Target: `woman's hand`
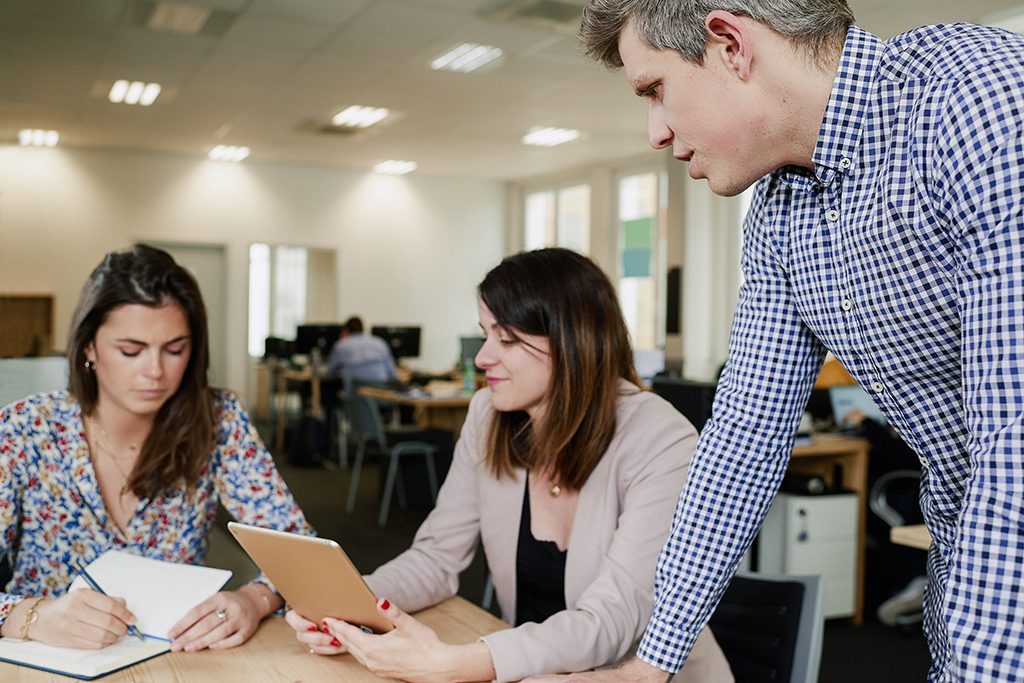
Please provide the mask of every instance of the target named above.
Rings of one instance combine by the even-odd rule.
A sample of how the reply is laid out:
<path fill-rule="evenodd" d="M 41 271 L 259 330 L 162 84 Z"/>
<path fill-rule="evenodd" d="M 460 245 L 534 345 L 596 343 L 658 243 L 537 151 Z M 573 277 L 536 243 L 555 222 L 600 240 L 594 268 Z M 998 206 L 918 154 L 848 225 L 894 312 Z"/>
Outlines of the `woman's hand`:
<path fill-rule="evenodd" d="M 482 642 L 465 645 L 453 645 L 442 642 L 433 630 L 393 605 L 385 598 L 377 604 L 378 613 L 396 626 L 394 630 L 382 635 L 369 634 L 357 627 L 340 620 L 326 618 L 324 622 L 330 633 L 360 662 L 375 675 L 417 683 L 433 683 L 437 681 L 472 681 L 491 680 L 496 676 L 488 647 Z"/>
<path fill-rule="evenodd" d="M 124 599 L 111 597 L 89 589 L 73 590 L 57 599 L 39 601 L 36 607 L 37 618 L 29 628 L 28 635 L 33 640 L 52 645 L 83 649 L 98 649 L 114 643 L 126 634 L 128 626 L 135 624 L 135 616 L 127 609 Z M 29 598 L 18 605 L 25 605 L 25 613 L 33 599 Z M 20 633 L 6 634 L 17 638 Z M 23 623 L 24 613 L 17 623 Z"/>
<path fill-rule="evenodd" d="M 274 605 L 281 605 L 280 597 L 269 598 L 271 591 L 264 586 L 251 584 L 234 591 L 217 593 L 190 610 L 173 626 L 168 635 L 171 640 L 171 651 L 193 652 L 207 648 L 214 649 L 226 649 L 241 645 L 253 634 L 262 618 L 274 611 Z"/>
<path fill-rule="evenodd" d="M 344 653 L 346 649 L 335 636 L 327 632 L 326 627 L 315 623 L 306 619 L 293 610 L 289 610 L 285 616 L 286 621 L 296 632 L 296 638 L 311 654 L 332 655 Z"/>

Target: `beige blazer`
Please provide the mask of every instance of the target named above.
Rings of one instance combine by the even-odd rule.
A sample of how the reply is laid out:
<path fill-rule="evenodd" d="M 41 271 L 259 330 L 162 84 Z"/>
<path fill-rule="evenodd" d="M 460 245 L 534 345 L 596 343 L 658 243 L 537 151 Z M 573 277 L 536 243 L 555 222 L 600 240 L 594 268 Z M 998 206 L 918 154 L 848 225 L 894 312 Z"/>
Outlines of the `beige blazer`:
<path fill-rule="evenodd" d="M 539 624 L 530 623 L 483 637 L 492 655 L 498 681 L 513 681 L 534 674 L 582 671 L 610 664 L 631 653 L 653 609 L 653 585 L 657 556 L 667 538 L 677 500 L 683 486 L 698 434 L 691 424 L 664 400 L 624 382 L 617 408 L 617 428 L 609 448 L 581 490 L 568 547 L 565 572 L 565 609 Z M 376 595 L 389 598 L 406 611 L 417 611 L 456 594 L 460 572 L 469 564 L 481 539 L 504 620 L 515 624 L 517 543 L 526 476 L 525 469 L 512 478 L 497 480 L 484 464 L 487 430 L 494 414 L 488 389 L 476 393 L 455 450 L 453 463 L 433 510 L 417 532 L 411 548 L 366 578 Z M 677 681 L 732 681 L 731 673 L 717 644 L 706 628 Z"/>

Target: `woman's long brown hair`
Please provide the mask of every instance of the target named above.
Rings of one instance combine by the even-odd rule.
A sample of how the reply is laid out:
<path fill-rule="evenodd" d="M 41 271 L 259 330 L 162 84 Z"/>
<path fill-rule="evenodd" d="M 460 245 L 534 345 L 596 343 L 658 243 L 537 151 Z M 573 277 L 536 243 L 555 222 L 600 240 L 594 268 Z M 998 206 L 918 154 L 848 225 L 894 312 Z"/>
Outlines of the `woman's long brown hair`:
<path fill-rule="evenodd" d="M 98 400 L 98 386 L 95 373 L 85 367 L 86 349 L 95 339 L 96 333 L 113 309 L 126 304 L 138 304 L 154 307 L 174 303 L 181 307 L 189 323 L 191 342 L 190 358 L 178 390 L 160 409 L 126 485 L 140 498 L 152 498 L 163 490 L 183 484 L 190 487 L 197 481 L 214 445 L 214 426 L 212 396 L 207 381 L 209 350 L 206 312 L 198 286 L 193 277 L 164 251 L 145 245 L 138 245 L 131 249 L 107 254 L 83 287 L 71 324 L 67 351 L 69 363 L 69 392 L 79 401 L 83 415 L 92 416 Z"/>
<path fill-rule="evenodd" d="M 589 259 L 568 249 L 552 248 L 518 253 L 505 259 L 488 273 L 478 289 L 479 297 L 508 334 L 521 333 L 546 337 L 550 342 L 552 374 L 542 423 L 534 426 L 524 411 L 499 412 L 492 423 L 488 440 L 488 465 L 496 477 L 511 476 L 518 466 L 547 472 L 564 487 L 580 489 L 599 462 L 615 434 L 616 408 L 622 378 L 639 387 L 628 336 L 615 290 L 605 274 Z"/>

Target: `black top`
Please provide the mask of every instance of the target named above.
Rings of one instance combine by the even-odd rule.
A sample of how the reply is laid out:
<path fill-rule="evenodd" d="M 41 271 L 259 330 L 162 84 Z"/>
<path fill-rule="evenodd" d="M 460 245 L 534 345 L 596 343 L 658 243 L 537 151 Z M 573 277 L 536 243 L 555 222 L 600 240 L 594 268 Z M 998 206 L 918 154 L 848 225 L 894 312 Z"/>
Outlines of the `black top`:
<path fill-rule="evenodd" d="M 555 542 L 536 540 L 531 531 L 529 483 L 527 479 L 523 503 L 517 549 L 516 572 L 516 626 L 529 622 L 539 623 L 556 613 L 566 609 L 564 590 L 566 551 L 559 550 Z"/>

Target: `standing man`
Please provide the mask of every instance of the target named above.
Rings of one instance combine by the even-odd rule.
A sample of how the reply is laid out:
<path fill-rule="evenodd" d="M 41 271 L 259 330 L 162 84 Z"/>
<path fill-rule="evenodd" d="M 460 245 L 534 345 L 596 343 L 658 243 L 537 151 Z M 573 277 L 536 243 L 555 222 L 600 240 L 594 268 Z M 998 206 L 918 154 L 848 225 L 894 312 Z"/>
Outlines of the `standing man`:
<path fill-rule="evenodd" d="M 591 0 L 584 12 L 581 36 L 588 53 L 611 67 L 622 66 L 635 92 L 649 102 L 649 139 L 654 148 L 668 148 L 717 194 L 734 196 L 756 182 L 755 196 L 745 226 L 742 287 L 726 367 L 659 565 L 656 582 L 656 606 L 635 659 L 608 676 L 656 681 L 680 669 L 764 517 L 786 469 L 794 433 L 827 348 L 869 392 L 923 464 L 922 508 L 932 536 L 925 622 L 932 658 L 930 681 L 1011 680 L 1024 674 L 1024 414 L 1024 143 L 1024 38 L 1004 31 L 967 25 L 926 26 L 885 42 L 856 27 L 845 0 Z"/>
<path fill-rule="evenodd" d="M 339 340 L 333 346 L 328 359 L 328 365 L 325 372 L 326 376 L 342 378 L 345 392 L 352 391 L 353 382 L 376 383 L 388 383 L 396 380 L 396 366 L 390 349 L 385 341 L 379 338 L 365 334 L 362 320 L 356 315 L 344 322 Z"/>

